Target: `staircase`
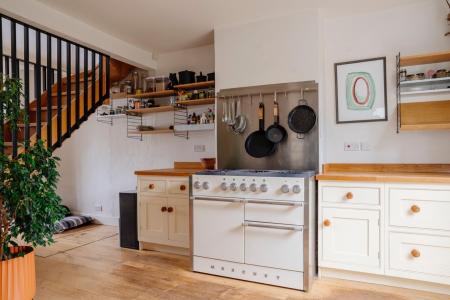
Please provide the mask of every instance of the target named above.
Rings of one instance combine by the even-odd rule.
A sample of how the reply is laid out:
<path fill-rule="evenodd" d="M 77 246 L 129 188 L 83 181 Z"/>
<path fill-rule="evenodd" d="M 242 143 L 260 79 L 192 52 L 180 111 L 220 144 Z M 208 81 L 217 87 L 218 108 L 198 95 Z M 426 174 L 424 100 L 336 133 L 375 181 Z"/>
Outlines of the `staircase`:
<path fill-rule="evenodd" d="M 54 35 L 1 14 L 0 16 L 0 39 L 0 72 L 13 78 L 21 78 L 24 87 L 23 96 L 20 100 L 25 113 L 28 117 L 29 124 L 21 123 L 17 131 L 12 131 L 8 119 L 0 123 L 0 131 L 3 135 L 5 143 L 1 151 L 14 157 L 25 150 L 25 140 L 33 144 L 39 139 L 44 141 L 48 148 L 53 150 L 61 146 L 64 140 L 70 137 L 73 131 L 79 128 L 82 123 L 109 97 L 110 79 L 110 59 L 107 55 Z M 121 69 L 120 62 L 114 60 L 114 69 Z M 16 43 L 19 38 L 24 43 Z M 9 48 L 9 53 L 2 53 Z M 24 30 L 16 30 L 20 26 Z M 30 42 L 34 43 L 31 48 Z M 32 100 L 30 94 L 34 95 Z"/>

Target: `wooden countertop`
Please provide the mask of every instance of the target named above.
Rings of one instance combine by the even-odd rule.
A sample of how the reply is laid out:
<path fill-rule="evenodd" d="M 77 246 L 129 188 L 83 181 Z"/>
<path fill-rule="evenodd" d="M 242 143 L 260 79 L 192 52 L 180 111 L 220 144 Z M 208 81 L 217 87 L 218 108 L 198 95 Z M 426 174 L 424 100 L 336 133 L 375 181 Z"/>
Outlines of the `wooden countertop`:
<path fill-rule="evenodd" d="M 413 183 L 443 183 L 450 184 L 450 164 L 324 164 L 322 173 L 316 176 L 316 180 L 339 181 L 351 181 L 374 182 Z"/>
<path fill-rule="evenodd" d="M 142 176 L 189 176 L 195 173 L 204 170 L 202 169 L 183 169 L 170 168 L 166 169 L 161 169 L 147 170 L 143 170 L 135 171 L 135 175 Z"/>
<path fill-rule="evenodd" d="M 172 168 L 163 169 L 143 170 L 139 170 L 135 171 L 135 175 L 140 176 L 178 176 L 187 177 L 197 172 L 204 170 L 203 165 L 199 162 L 174 162 L 174 167 Z"/>

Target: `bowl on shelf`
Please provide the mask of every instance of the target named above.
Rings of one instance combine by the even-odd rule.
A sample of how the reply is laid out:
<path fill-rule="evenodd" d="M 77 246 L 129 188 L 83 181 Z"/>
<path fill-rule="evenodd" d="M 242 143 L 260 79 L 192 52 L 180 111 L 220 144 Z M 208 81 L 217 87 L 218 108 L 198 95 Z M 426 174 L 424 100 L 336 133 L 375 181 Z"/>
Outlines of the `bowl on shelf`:
<path fill-rule="evenodd" d="M 211 170 L 213 170 L 215 167 L 216 159 L 214 158 L 202 158 L 201 161 L 202 166 L 206 169 Z"/>

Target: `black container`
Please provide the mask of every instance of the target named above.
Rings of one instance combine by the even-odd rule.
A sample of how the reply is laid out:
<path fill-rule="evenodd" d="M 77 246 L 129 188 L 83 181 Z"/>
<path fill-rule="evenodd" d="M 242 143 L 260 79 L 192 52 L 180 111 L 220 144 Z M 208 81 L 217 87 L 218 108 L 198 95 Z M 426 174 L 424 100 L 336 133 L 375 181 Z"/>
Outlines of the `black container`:
<path fill-rule="evenodd" d="M 196 82 L 205 82 L 207 80 L 207 76 L 202 74 L 202 73 L 201 71 L 199 76 L 198 74 L 196 77 Z"/>
<path fill-rule="evenodd" d="M 215 79 L 215 72 L 211 72 L 213 73 L 208 73 L 207 76 L 207 80 L 210 81 L 214 81 Z"/>
<path fill-rule="evenodd" d="M 137 191 L 128 191 L 126 192 L 120 192 L 119 195 L 120 214 L 119 225 L 120 247 L 134 249 L 139 249 L 138 235 L 137 230 Z"/>
<path fill-rule="evenodd" d="M 179 85 L 180 84 L 184 84 L 195 83 L 195 72 L 186 70 L 184 71 L 178 72 Z"/>

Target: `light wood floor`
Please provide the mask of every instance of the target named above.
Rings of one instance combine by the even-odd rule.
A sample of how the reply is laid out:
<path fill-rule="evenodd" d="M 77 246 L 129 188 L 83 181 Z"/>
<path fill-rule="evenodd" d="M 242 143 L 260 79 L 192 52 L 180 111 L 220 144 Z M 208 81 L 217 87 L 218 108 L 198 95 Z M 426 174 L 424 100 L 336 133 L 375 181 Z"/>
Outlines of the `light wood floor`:
<path fill-rule="evenodd" d="M 63 239 L 80 244 L 70 250 L 60 250 L 67 248 L 59 246 L 59 252 L 45 257 L 37 257 L 37 291 L 36 300 L 93 299 L 133 299 L 137 300 L 152 299 L 253 299 L 257 300 L 276 299 L 322 299 L 345 300 L 362 299 L 366 300 L 435 299 L 450 299 L 446 296 L 383 286 L 336 280 L 316 280 L 310 293 L 305 293 L 293 290 L 190 272 L 190 259 L 186 257 L 147 251 L 140 252 L 135 250 L 121 249 L 118 245 L 118 236 L 105 237 L 105 232 L 111 232 L 111 228 L 98 225 L 63 235 Z M 99 241 L 92 241 L 92 236 L 99 236 Z M 82 239 L 85 235 L 88 243 Z"/>

